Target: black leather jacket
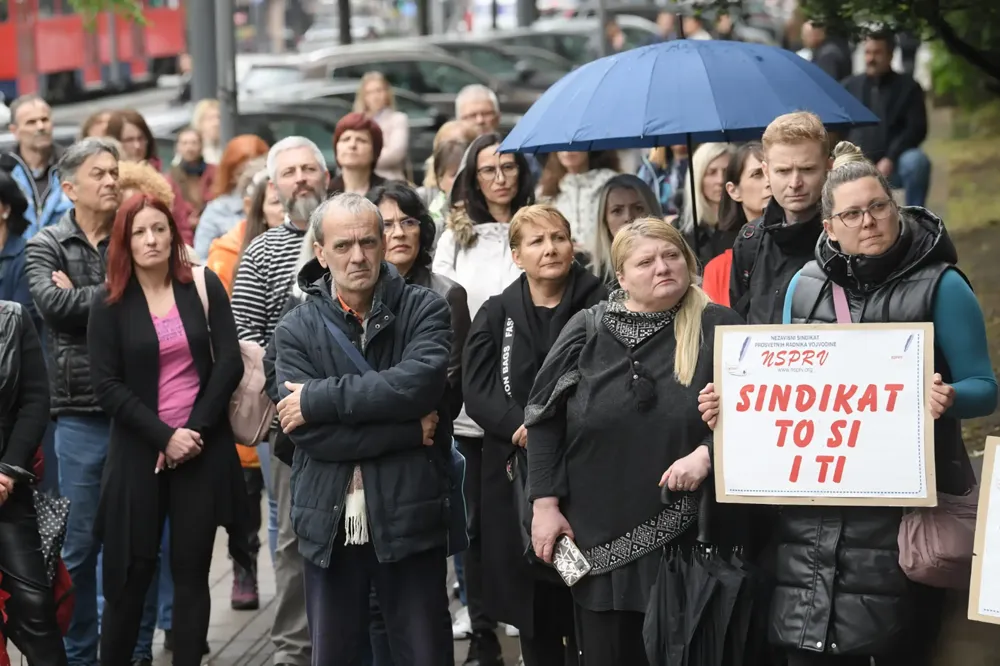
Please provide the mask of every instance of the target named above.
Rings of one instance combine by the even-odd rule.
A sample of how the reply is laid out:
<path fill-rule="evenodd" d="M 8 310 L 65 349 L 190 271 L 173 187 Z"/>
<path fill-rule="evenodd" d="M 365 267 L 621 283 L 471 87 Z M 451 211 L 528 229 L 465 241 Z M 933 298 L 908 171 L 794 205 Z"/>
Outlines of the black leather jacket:
<path fill-rule="evenodd" d="M 52 395 L 51 406 L 52 415 L 95 415 L 103 413 L 96 401 L 91 384 L 89 356 L 87 350 L 87 327 L 91 302 L 105 281 L 105 254 L 108 240 L 103 241 L 95 249 L 75 221 L 74 211 L 70 211 L 55 224 L 40 231 L 27 244 L 27 273 L 30 293 L 45 327 L 45 342 L 48 372 Z M 73 289 L 61 289 L 54 284 L 51 274 L 56 271 L 63 271 L 73 284 Z"/>
<path fill-rule="evenodd" d="M 30 470 L 30 460 L 42 440 L 49 418 L 49 391 L 43 370 L 44 362 L 39 343 L 29 312 L 19 303 L 0 300 L 0 465 L 11 465 Z"/>

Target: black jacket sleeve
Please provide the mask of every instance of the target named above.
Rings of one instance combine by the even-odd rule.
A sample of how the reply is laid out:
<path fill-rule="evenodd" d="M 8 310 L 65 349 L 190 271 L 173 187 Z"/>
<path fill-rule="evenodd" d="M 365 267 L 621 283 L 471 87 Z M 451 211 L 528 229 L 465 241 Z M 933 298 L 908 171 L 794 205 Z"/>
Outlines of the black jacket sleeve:
<path fill-rule="evenodd" d="M 49 419 L 49 405 L 50 401 L 49 388 L 44 358 L 39 338 L 26 308 L 22 306 L 20 346 L 20 362 L 18 394 L 14 409 L 14 425 L 0 462 L 30 470 L 31 459 L 43 439 Z"/>
<path fill-rule="evenodd" d="M 891 134 L 886 152 L 886 156 L 898 167 L 898 160 L 905 151 L 918 147 L 926 138 L 928 130 L 926 107 L 923 90 L 919 84 L 908 78 L 901 78 L 900 87 L 905 99 L 900 106 L 901 111 L 898 124 L 890 128 Z"/>
<path fill-rule="evenodd" d="M 244 368 L 234 321 L 227 292 L 218 278 L 211 270 L 205 269 L 206 291 L 209 303 L 208 314 L 208 325 L 214 357 L 212 369 L 207 382 L 194 405 L 185 427 L 203 434 L 228 416 L 228 408 L 232 396 L 243 376 Z"/>
<path fill-rule="evenodd" d="M 499 300 L 495 297 L 488 300 L 477 314 L 469 335 L 464 357 L 464 387 L 465 407 L 468 414 L 484 431 L 506 443 L 510 443 L 515 432 L 524 422 L 524 411 L 504 390 L 500 374 L 500 349 L 495 337 L 502 325 L 489 311 L 500 307 Z"/>
<path fill-rule="evenodd" d="M 52 273 L 58 271 L 66 272 L 66 267 L 62 265 L 57 245 L 53 239 L 43 231 L 28 241 L 26 250 L 27 262 L 26 270 L 30 294 L 40 315 L 46 324 L 57 330 L 66 331 L 80 330 L 87 325 L 91 303 L 98 292 L 102 290 L 103 286 L 75 286 L 71 289 L 63 289 L 55 285 L 52 279 Z"/>
<path fill-rule="evenodd" d="M 453 334 L 451 353 L 448 370 L 448 387 L 445 400 L 450 415 L 452 419 L 458 416 L 462 408 L 463 402 L 463 354 L 470 331 L 471 322 L 467 299 L 467 294 L 464 288 L 457 284 L 447 293 L 447 299 L 450 309 Z"/>
<path fill-rule="evenodd" d="M 748 302 L 744 303 L 746 291 L 746 287 L 743 280 L 742 267 L 747 264 L 748 260 L 744 255 L 750 250 L 744 241 L 742 232 L 737 238 L 734 244 L 731 265 L 731 274 L 729 283 L 730 301 L 730 307 L 737 311 L 742 316 L 747 316 Z"/>
<path fill-rule="evenodd" d="M 322 423 L 312 422 L 306 415 L 306 423 L 293 431 L 289 436 L 296 448 L 300 448 L 313 459 L 328 462 L 343 462 L 374 458 L 397 451 L 423 445 L 423 434 L 419 419 L 400 422 L 383 419 L 364 424 Z M 317 365 L 309 359 L 310 342 L 299 335 L 296 329 L 301 325 L 296 314 L 300 309 L 284 318 L 275 330 L 272 340 L 275 351 L 275 380 L 280 398 L 289 393 L 283 387 L 285 381 L 301 383 L 319 379 Z"/>
<path fill-rule="evenodd" d="M 142 402 L 124 382 L 124 350 L 128 342 L 119 329 L 118 312 L 121 304 L 107 305 L 105 292 L 102 288 L 94 298 L 90 311 L 87 339 L 90 364 L 91 378 L 98 404 L 108 416 L 138 434 L 160 451 L 164 451 L 175 430 L 159 419 L 158 414 Z"/>
<path fill-rule="evenodd" d="M 333 423 L 356 424 L 380 423 L 389 418 L 398 421 L 417 421 L 438 408 L 445 393 L 452 340 L 450 313 L 446 300 L 429 289 L 411 287 L 422 291 L 422 295 L 410 294 L 410 298 L 422 298 L 421 303 L 415 305 L 406 325 L 412 327 L 412 331 L 395 330 L 396 335 L 410 335 L 398 364 L 384 370 L 362 374 L 347 374 L 336 377 L 308 378 L 302 388 L 301 404 L 302 414 L 307 423 Z M 277 388 L 281 398 L 288 394 L 280 368 L 284 348 L 278 346 L 279 366 Z M 386 414 L 386 405 L 392 405 L 392 414 Z"/>

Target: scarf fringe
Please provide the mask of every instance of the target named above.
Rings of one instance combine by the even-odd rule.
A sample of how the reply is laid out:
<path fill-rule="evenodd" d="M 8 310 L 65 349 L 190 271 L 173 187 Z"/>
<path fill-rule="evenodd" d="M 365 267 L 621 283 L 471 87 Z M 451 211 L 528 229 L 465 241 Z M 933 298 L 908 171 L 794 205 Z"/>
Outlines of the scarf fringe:
<path fill-rule="evenodd" d="M 348 495 L 346 503 L 345 514 L 345 545 L 362 545 L 368 543 L 369 539 L 368 522 L 364 492 L 364 488 L 354 488 Z"/>

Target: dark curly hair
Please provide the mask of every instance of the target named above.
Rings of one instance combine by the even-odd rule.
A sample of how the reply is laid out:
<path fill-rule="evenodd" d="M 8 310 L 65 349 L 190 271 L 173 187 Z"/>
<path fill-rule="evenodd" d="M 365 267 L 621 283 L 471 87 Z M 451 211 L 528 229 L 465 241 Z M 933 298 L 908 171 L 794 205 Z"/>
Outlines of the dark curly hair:
<path fill-rule="evenodd" d="M 21 236 L 26 230 L 28 226 L 28 220 L 24 217 L 28 207 L 27 200 L 23 193 L 8 172 L 0 170 L 0 203 L 10 207 L 10 213 L 6 221 L 7 230 L 11 236 Z"/>
<path fill-rule="evenodd" d="M 367 195 L 368 199 L 377 206 L 385 200 L 394 201 L 399 207 L 403 214 L 420 222 L 419 249 L 412 269 L 429 269 L 433 258 L 431 253 L 434 246 L 436 231 L 436 226 L 419 195 L 406 182 L 396 180 L 387 182 L 370 190 Z"/>

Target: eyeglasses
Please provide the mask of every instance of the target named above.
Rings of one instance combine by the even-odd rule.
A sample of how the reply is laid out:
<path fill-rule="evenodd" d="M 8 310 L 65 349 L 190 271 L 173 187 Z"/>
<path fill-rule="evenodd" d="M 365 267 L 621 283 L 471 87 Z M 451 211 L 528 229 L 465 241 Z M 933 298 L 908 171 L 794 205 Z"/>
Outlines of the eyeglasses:
<path fill-rule="evenodd" d="M 847 228 L 853 228 L 862 224 L 866 212 L 874 221 L 883 220 L 889 217 L 894 209 L 895 203 L 889 199 L 874 201 L 865 208 L 852 208 L 833 215 L 831 217 L 838 218 Z"/>
<path fill-rule="evenodd" d="M 501 171 L 505 179 L 515 179 L 519 172 L 519 165 L 515 162 L 507 162 L 500 165 L 500 170 L 495 166 L 487 166 L 477 169 L 477 175 L 481 178 L 488 181 L 495 180 Z"/>
<path fill-rule="evenodd" d="M 420 220 L 411 217 L 407 217 L 400 220 L 385 224 L 387 232 L 391 231 L 398 226 L 405 232 L 411 230 L 420 228 Z"/>

